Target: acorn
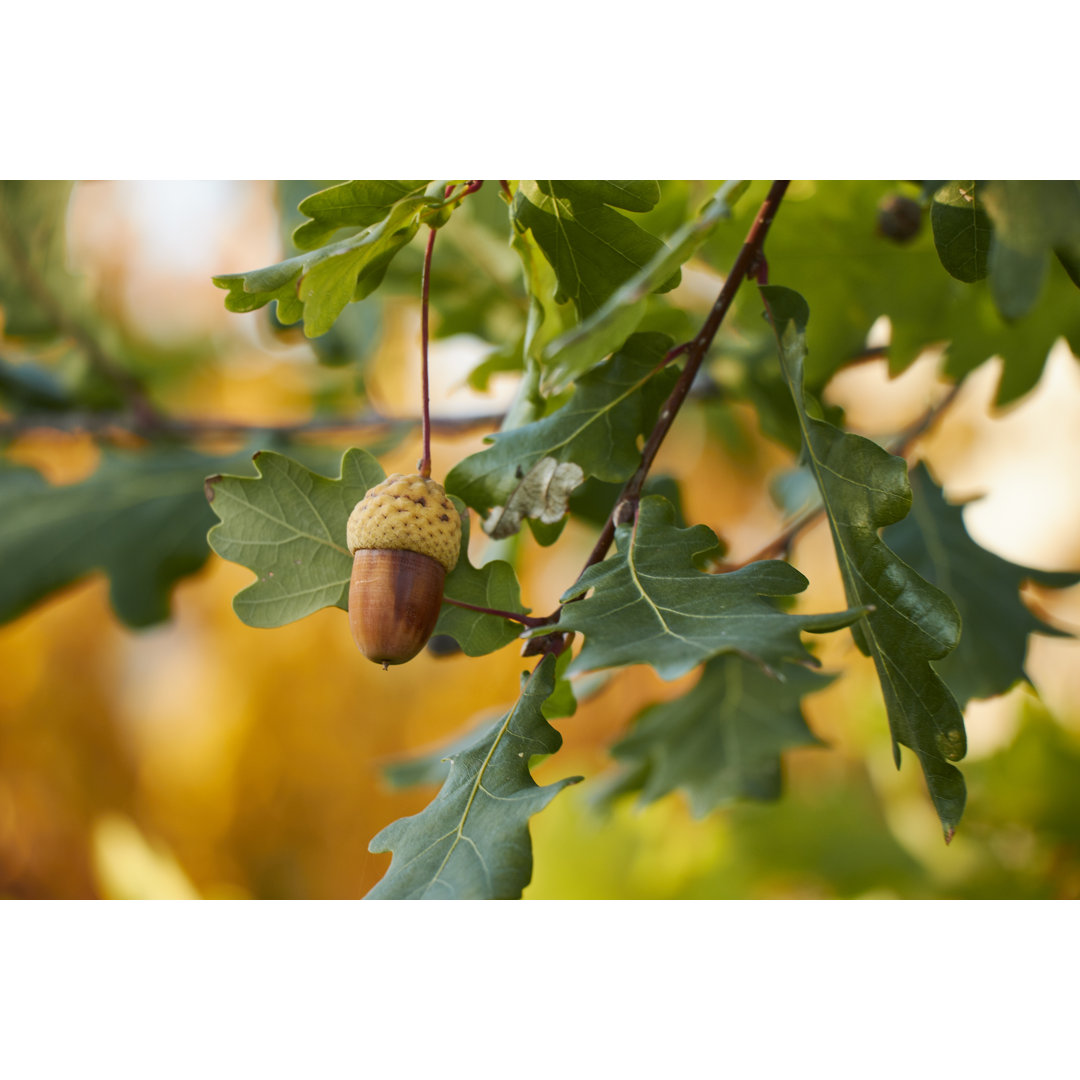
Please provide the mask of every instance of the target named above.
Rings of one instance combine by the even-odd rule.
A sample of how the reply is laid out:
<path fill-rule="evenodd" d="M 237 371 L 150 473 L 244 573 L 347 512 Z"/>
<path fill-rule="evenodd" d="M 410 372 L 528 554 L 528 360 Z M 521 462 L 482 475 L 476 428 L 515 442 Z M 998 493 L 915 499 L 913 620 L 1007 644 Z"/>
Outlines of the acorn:
<path fill-rule="evenodd" d="M 440 611 L 446 574 L 456 566 L 461 540 L 461 517 L 439 483 L 419 475 L 393 474 L 367 492 L 351 513 L 347 528 L 347 543 L 354 560 L 350 583 L 348 610 L 352 635 L 363 656 L 385 667 L 405 663 L 419 653 L 433 633 Z"/>

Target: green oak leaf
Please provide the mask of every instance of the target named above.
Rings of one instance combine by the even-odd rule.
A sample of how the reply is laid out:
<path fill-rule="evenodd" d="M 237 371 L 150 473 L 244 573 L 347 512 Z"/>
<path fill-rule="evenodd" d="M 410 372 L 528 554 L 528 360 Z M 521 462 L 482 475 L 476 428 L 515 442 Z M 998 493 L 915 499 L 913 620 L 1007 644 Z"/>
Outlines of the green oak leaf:
<path fill-rule="evenodd" d="M 257 477 L 215 476 L 206 480 L 206 494 L 220 521 L 208 533 L 209 546 L 222 558 L 247 566 L 259 579 L 239 592 L 233 600 L 234 611 L 246 625 L 263 628 L 277 627 L 333 605 L 347 611 L 352 561 L 345 542 L 348 517 L 367 491 L 386 477 L 380 463 L 364 449 L 352 448 L 342 457 L 339 478 L 330 479 L 281 454 L 267 450 L 255 455 Z M 477 569 L 469 563 L 467 551 L 469 528 L 465 517 L 458 563 L 446 579 L 443 596 L 501 610 L 521 611 L 519 587 L 510 564 L 497 560 Z M 520 628 L 510 620 L 444 605 L 435 633 L 451 634 L 469 656 L 483 655 L 517 638 Z"/>
<path fill-rule="evenodd" d="M 213 278 L 214 285 L 227 290 L 226 309 L 236 312 L 249 312 L 277 300 L 277 317 L 284 325 L 302 320 L 306 337 L 315 337 L 328 332 L 349 301 L 364 299 L 379 286 L 392 260 L 416 233 L 424 216 L 448 205 L 443 195 L 428 190 L 406 196 L 392 204 L 384 217 L 356 234 L 262 269 L 244 273 L 220 275 Z"/>
<path fill-rule="evenodd" d="M 519 585 L 511 564 L 501 560 L 492 561 L 479 568 L 473 566 L 468 558 L 469 518 L 463 504 L 451 496 L 462 515 L 462 539 L 458 563 L 446 579 L 443 596 L 482 607 L 528 614 L 529 609 L 522 607 Z M 479 656 L 495 651 L 518 638 L 523 630 L 521 625 L 510 620 L 466 609 L 444 603 L 434 632 L 453 636 L 467 656 Z"/>
<path fill-rule="evenodd" d="M 680 698 L 646 708 L 634 718 L 632 731 L 612 747 L 612 754 L 625 768 L 625 781 L 611 793 L 639 790 L 641 803 L 650 803 L 681 787 L 687 794 L 694 817 L 700 817 L 723 805 L 739 799 L 774 800 L 781 794 L 781 753 L 790 748 L 821 743 L 807 726 L 800 707 L 802 697 L 825 688 L 833 679 L 793 664 L 783 665 L 780 678 L 770 676 L 757 665 L 733 654 L 709 660 L 695 686 Z"/>
<path fill-rule="evenodd" d="M 670 345 L 670 339 L 657 333 L 632 336 L 621 352 L 579 380 L 569 401 L 550 415 L 523 426 L 488 437 L 493 446 L 461 460 L 448 474 L 446 488 L 485 516 L 493 506 L 504 506 L 525 475 L 542 459 L 577 463 L 585 475 L 609 482 L 625 481 L 641 461 L 636 436 L 648 433 L 678 374 L 674 369 L 656 370 Z"/>
<path fill-rule="evenodd" d="M 652 182 L 639 182 L 629 198 L 615 194 L 619 182 L 539 181 L 520 181 L 510 210 L 517 228 L 530 231 L 554 270 L 558 286 L 557 299 L 572 299 L 581 318 L 593 313 L 621 285 L 665 249 L 661 241 L 613 207 L 632 208 L 659 201 L 659 186 Z M 674 287 L 679 281 L 678 271 L 660 285 L 663 291 Z M 615 204 L 607 200 L 617 197 Z"/>
<path fill-rule="evenodd" d="M 221 557 L 245 566 L 257 574 L 259 579 L 234 596 L 233 607 L 240 620 L 253 627 L 268 628 L 284 625 L 330 605 L 347 609 L 352 560 L 346 546 L 346 526 L 350 512 L 367 491 L 386 477 L 380 463 L 365 450 L 352 448 L 342 457 L 340 478 L 330 479 L 273 450 L 254 455 L 258 477 L 214 476 L 206 480 L 206 496 L 220 521 L 208 533 L 209 546 Z"/>
<path fill-rule="evenodd" d="M 714 232 L 721 222 L 730 219 L 732 206 L 749 185 L 744 181 L 730 181 L 713 196 L 695 217 L 680 228 L 651 260 L 623 284 L 580 324 L 564 333 L 547 347 L 544 354 L 544 373 L 542 388 L 545 393 L 559 392 L 622 345 L 639 325 L 646 313 L 648 296 L 662 287 Z"/>
<path fill-rule="evenodd" d="M 726 574 L 708 574 L 695 569 L 694 556 L 717 547 L 717 536 L 703 524 L 684 529 L 674 525 L 674 507 L 659 495 L 642 498 L 635 522 L 616 528 L 617 553 L 590 567 L 563 596 L 558 631 L 580 631 L 585 637 L 584 647 L 571 666 L 570 673 L 636 663 L 649 663 L 663 679 L 674 679 L 721 653 L 738 653 L 774 671 L 790 662 L 817 663 L 800 639 L 800 632 L 829 632 L 850 624 L 864 612 L 861 608 L 839 613 L 799 616 L 782 612 L 770 598 L 791 596 L 807 588 L 807 579 L 788 563 L 764 560 Z"/>
<path fill-rule="evenodd" d="M 391 851 L 394 857 L 384 878 L 368 893 L 368 899 L 518 899 L 532 876 L 532 854 L 528 818 L 543 809 L 558 792 L 581 777 L 567 778 L 540 788 L 529 773 L 529 761 L 534 755 L 555 753 L 563 743 L 560 734 L 546 721 L 541 708 L 555 686 L 555 659 L 547 656 L 531 675 L 523 675 L 520 700 L 500 719 L 477 736 L 469 746 L 452 755 L 447 779 L 435 799 L 419 814 L 392 822 L 373 839 L 368 848 L 375 853 Z"/>
<path fill-rule="evenodd" d="M 83 482 L 67 485 L 51 485 L 34 469 L 0 463 L 0 556 L 13 570 L 0 578 L 0 621 L 12 620 L 50 593 L 74 582 L 100 569 L 110 578 L 110 599 L 118 617 L 131 627 L 144 627 L 168 618 L 170 590 L 177 580 L 198 570 L 207 558 L 206 532 L 213 520 L 202 491 L 203 476 L 216 468 L 240 466 L 242 458 L 213 458 L 188 450 L 169 448 L 138 454 L 106 451 L 96 472 Z"/>
<path fill-rule="evenodd" d="M 1005 362 L 996 400 L 1001 406 L 1018 398 L 1037 384 L 1053 342 L 1064 334 L 1074 352 L 1080 354 L 1080 312 L 1075 285 L 1057 259 L 1049 269 L 1037 305 L 1025 319 L 1005 320 L 995 304 L 988 280 L 965 285 L 944 271 L 929 229 L 902 246 L 874 234 L 878 201 L 896 190 L 894 182 L 824 181 L 805 185 L 793 184 L 780 208 L 777 226 L 770 233 L 767 254 L 772 280 L 797 281 L 814 315 L 814 348 L 806 362 L 806 388 L 817 394 L 834 373 L 864 353 L 866 337 L 877 318 L 887 316 L 892 326 L 888 355 L 891 373 L 902 373 L 926 348 L 946 344 L 945 373 L 957 382 L 995 355 Z M 744 341 L 774 344 L 756 304 L 741 304 L 738 298 L 725 324 Z M 702 249 L 710 263 L 725 273 L 738 249 L 743 229 L 718 229 Z M 733 210 L 734 220 L 748 226 L 756 203 L 754 188 Z"/>
<path fill-rule="evenodd" d="M 313 193 L 299 202 L 298 211 L 311 219 L 295 227 L 292 236 L 293 243 L 299 250 L 310 250 L 321 246 L 337 231 L 344 228 L 362 229 L 371 227 L 384 219 L 397 202 L 423 194 L 428 185 L 427 181 L 352 180 Z"/>
<path fill-rule="evenodd" d="M 809 416 L 803 391 L 803 360 L 806 352 L 805 333 L 810 310 L 800 295 L 786 288 L 764 285 L 760 290 L 779 343 L 781 360 L 800 419 L 807 465 L 817 480 L 829 521 L 848 603 L 875 609 L 851 631 L 861 651 L 873 658 L 882 688 L 892 736 L 895 762 L 899 768 L 901 743 L 916 752 L 947 839 L 951 838 L 963 810 L 966 789 L 962 775 L 950 762 L 963 758 L 966 747 L 963 716 L 956 700 L 931 664 L 957 647 L 961 621 L 953 600 L 899 559 L 880 538 L 877 531 L 902 519 L 910 509 L 911 495 L 905 462 L 869 440 Z"/>
<path fill-rule="evenodd" d="M 953 181 L 938 190 L 933 197 L 930 214 L 935 247 L 942 264 L 951 276 L 964 283 L 972 283 L 986 277 L 988 257 L 993 229 L 990 219 L 980 200 L 981 193 L 975 181 Z"/>
<path fill-rule="evenodd" d="M 911 514 L 885 530 L 881 536 L 901 559 L 927 580 L 945 590 L 956 604 L 962 620 L 962 631 L 958 647 L 933 665 L 963 707 L 972 698 L 983 699 L 1004 693 L 1019 680 L 1027 680 L 1024 665 L 1029 633 L 1070 637 L 1036 617 L 1021 600 L 1020 587 L 1025 580 L 1053 588 L 1065 588 L 1080 583 L 1080 574 L 1042 571 L 1014 564 L 979 546 L 965 529 L 962 506 L 949 503 L 922 463 L 909 472 L 913 498 Z"/>

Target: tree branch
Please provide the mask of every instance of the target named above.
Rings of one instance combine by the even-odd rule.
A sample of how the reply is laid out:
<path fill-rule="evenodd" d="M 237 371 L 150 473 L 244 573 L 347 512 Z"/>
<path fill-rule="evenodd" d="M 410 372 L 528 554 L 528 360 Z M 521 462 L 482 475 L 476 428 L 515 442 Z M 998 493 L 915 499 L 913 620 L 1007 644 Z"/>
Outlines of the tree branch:
<path fill-rule="evenodd" d="M 590 567 L 604 559 L 613 541 L 617 525 L 632 519 L 636 511 L 642 488 L 658 452 L 688 394 L 710 346 L 726 315 L 740 286 L 749 275 L 763 276 L 767 269 L 762 253 L 765 239 L 790 181 L 774 181 L 764 200 L 715 302 L 699 333 L 691 341 L 671 351 L 665 361 L 685 352 L 688 357 L 682 372 L 660 412 L 658 419 L 643 448 L 639 466 L 624 486 L 578 578 Z M 545 651 L 551 651 L 550 644 L 537 637 L 526 648 L 525 653 Z M 557 623 L 560 607 L 548 617 L 549 623 Z M 564 641 L 557 651 L 567 647 Z"/>

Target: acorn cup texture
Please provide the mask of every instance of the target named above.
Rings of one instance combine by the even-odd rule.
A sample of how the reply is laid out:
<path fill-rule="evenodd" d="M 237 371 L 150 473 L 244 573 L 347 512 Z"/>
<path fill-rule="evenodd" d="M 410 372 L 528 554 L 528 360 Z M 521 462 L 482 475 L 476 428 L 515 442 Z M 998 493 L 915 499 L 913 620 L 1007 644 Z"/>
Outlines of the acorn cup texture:
<path fill-rule="evenodd" d="M 354 559 L 349 592 L 349 621 L 354 640 L 365 657 L 385 667 L 411 660 L 426 645 L 438 620 L 446 574 L 456 566 L 461 540 L 461 518 L 440 484 L 418 475 L 393 474 L 367 492 L 351 513 L 347 528 L 347 544 Z"/>

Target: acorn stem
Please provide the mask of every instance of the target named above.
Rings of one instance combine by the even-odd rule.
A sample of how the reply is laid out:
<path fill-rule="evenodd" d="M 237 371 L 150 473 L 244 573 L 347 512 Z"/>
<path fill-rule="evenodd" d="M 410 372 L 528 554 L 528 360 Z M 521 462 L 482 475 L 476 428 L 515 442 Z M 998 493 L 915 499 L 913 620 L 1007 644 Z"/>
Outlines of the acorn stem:
<path fill-rule="evenodd" d="M 421 367 L 422 423 L 423 454 L 418 467 L 419 474 L 426 479 L 431 476 L 431 455 L 428 356 L 429 340 L 429 306 L 430 277 L 432 254 L 436 233 L 436 228 L 430 228 L 425 254 L 422 277 L 422 342 Z"/>
<path fill-rule="evenodd" d="M 548 618 L 535 617 L 504 610 L 485 607 L 443 596 L 443 602 L 459 607 L 481 613 L 503 618 L 520 623 L 525 626 L 530 628 L 548 624 Z"/>

